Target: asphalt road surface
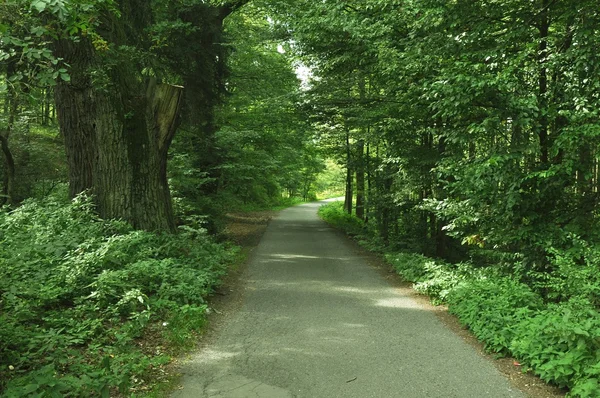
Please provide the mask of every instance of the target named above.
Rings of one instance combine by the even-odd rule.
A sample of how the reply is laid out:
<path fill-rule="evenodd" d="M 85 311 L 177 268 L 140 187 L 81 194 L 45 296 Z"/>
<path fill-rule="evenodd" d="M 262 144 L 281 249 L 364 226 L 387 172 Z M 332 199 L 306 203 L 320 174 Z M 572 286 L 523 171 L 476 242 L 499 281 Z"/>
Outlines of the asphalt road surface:
<path fill-rule="evenodd" d="M 318 219 L 316 212 L 319 204 L 311 203 L 284 210 L 270 223 L 243 276 L 245 288 L 243 303 L 238 311 L 228 317 L 210 345 L 194 355 L 182 368 L 182 386 L 171 397 L 248 397 L 365 398 L 369 397 L 440 398 L 524 397 L 523 393 L 516 391 L 491 363 L 441 323 L 434 314 L 394 287 L 353 250 L 347 239 Z"/>

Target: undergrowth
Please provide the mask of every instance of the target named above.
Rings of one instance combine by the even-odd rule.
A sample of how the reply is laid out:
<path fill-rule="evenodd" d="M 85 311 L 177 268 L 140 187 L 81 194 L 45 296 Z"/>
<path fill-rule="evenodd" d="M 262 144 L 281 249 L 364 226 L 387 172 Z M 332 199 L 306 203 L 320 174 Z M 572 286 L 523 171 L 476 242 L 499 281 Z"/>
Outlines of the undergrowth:
<path fill-rule="evenodd" d="M 493 267 L 479 267 L 470 263 L 451 264 L 411 252 L 391 252 L 381 248 L 381 242 L 370 234 L 359 219 L 344 212 L 340 202 L 323 205 L 318 212 L 324 220 L 352 235 L 360 235 L 356 238 L 364 247 L 385 253 L 385 258 L 403 279 L 413 283 L 415 290 L 429 296 L 435 304 L 446 304 L 451 312 L 485 344 L 487 350 L 501 355 L 510 355 L 520 362 L 524 371 L 531 371 L 547 382 L 569 390 L 568 396 L 583 398 L 600 398 L 600 315 L 598 305 L 600 295 L 598 291 L 599 253 L 593 247 L 572 257 L 556 255 L 553 260 L 556 270 L 552 275 L 526 275 L 526 279 Z M 544 300 L 541 294 L 520 280 L 538 280 L 543 279 L 550 281 L 544 285 L 545 290 L 552 292 L 553 301 Z M 581 258 L 586 258 L 585 264 L 581 266 Z"/>
<path fill-rule="evenodd" d="M 158 234 L 134 230 L 124 222 L 102 220 L 95 216 L 90 199 L 83 196 L 66 205 L 50 199 L 40 202 L 29 200 L 16 210 L 0 212 L 0 383 L 2 397 L 76 397 L 126 395 L 146 389 L 159 368 L 170 361 L 169 350 L 186 344 L 203 323 L 207 309 L 206 298 L 220 282 L 228 264 L 233 261 L 237 250 L 213 242 L 204 229 L 197 225 L 182 226 L 178 235 Z"/>
<path fill-rule="evenodd" d="M 339 201 L 335 201 L 320 207 L 318 211 L 319 216 L 335 227 L 344 230 L 347 234 L 355 236 L 360 234 L 363 229 L 363 225 L 360 220 L 344 211 L 343 203 Z"/>

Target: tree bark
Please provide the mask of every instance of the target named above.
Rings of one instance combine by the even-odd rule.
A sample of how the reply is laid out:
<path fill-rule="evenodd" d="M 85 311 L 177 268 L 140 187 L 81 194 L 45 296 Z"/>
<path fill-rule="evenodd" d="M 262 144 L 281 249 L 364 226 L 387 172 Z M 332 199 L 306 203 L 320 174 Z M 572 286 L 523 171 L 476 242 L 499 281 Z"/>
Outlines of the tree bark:
<path fill-rule="evenodd" d="M 8 122 L 4 134 L 0 133 L 0 146 L 3 156 L 3 161 L 5 170 L 3 178 L 3 182 L 2 197 L 0 197 L 0 204 L 2 205 L 6 204 L 13 205 L 16 201 L 14 195 L 14 187 L 16 171 L 14 158 L 11 149 L 10 151 L 9 139 L 14 127 L 19 106 L 18 102 L 18 98 L 14 88 L 10 88 L 6 100 L 5 98 L 6 110 L 8 113 Z M 8 70 L 8 73 L 12 73 L 11 67 L 15 65 L 11 64 Z"/>
<path fill-rule="evenodd" d="M 70 82 L 60 82 L 55 89 L 55 101 L 60 131 L 64 141 L 69 174 L 69 193 L 71 197 L 93 188 L 93 171 L 97 158 L 96 144 L 97 140 L 97 131 L 102 125 L 97 123 L 101 103 L 109 101 L 101 91 L 95 90 L 92 83 L 90 73 L 93 68 L 97 68 L 93 46 L 86 38 L 77 43 L 67 39 L 63 39 L 55 42 L 55 54 L 70 64 Z"/>
<path fill-rule="evenodd" d="M 8 139 L 5 135 L 0 134 L 0 146 L 2 151 L 5 169 L 3 181 L 4 184 L 2 192 L 2 196 L 0 199 L 0 205 L 9 204 L 13 205 L 14 201 L 14 197 L 13 193 L 15 176 L 15 165 L 14 158 L 10 149 Z"/>
<path fill-rule="evenodd" d="M 365 178 L 364 155 L 364 140 L 360 139 L 357 143 L 356 171 L 356 189 L 357 193 L 356 204 L 356 215 L 359 219 L 364 220 L 365 216 Z"/>
<path fill-rule="evenodd" d="M 365 223 L 369 222 L 371 211 L 372 193 L 373 183 L 372 166 L 370 148 L 370 143 L 367 143 L 366 148 L 366 160 L 365 164 L 366 168 L 366 175 L 367 181 L 366 196 L 367 200 L 365 204 Z"/>
<path fill-rule="evenodd" d="M 71 81 L 59 83 L 55 91 L 57 108 L 61 131 L 65 141 L 70 182 L 70 195 L 74 196 L 86 190 L 93 194 L 99 215 L 107 219 L 123 219 L 139 229 L 152 230 L 174 231 L 175 227 L 167 178 L 167 152 L 176 129 L 181 102 L 182 87 L 158 84 L 151 80 L 128 89 L 119 84 L 120 79 L 133 78 L 125 72 L 116 71 L 117 83 L 108 87 L 95 87 L 91 79 L 91 71 L 101 66 L 97 59 L 93 46 L 87 41 L 83 40 L 77 43 L 65 40 L 57 43 L 57 51 L 71 66 Z"/>
<path fill-rule="evenodd" d="M 349 132 L 346 132 L 346 167 L 347 171 L 346 176 L 346 186 L 345 195 L 344 208 L 348 214 L 352 214 L 353 192 L 353 188 L 352 179 L 353 175 L 352 170 L 352 165 L 351 148 L 350 143 Z"/>

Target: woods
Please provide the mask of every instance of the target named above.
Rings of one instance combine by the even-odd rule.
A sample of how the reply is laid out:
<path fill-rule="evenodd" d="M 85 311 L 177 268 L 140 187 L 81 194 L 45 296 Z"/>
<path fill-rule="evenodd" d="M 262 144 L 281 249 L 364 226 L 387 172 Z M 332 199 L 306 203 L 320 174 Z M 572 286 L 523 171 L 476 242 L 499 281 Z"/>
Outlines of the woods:
<path fill-rule="evenodd" d="M 598 14 L 590 2 L 578 2 L 568 6 L 549 1 L 488 3 L 484 2 L 369 2 L 352 6 L 333 1 L 315 5 L 284 6 L 291 15 L 282 23 L 289 28 L 303 61 L 310 65 L 315 78 L 308 94 L 322 144 L 336 146 L 338 155 L 348 166 L 347 203 L 355 192 L 357 218 L 365 218 L 363 206 L 369 209 L 369 223 L 386 243 L 401 245 L 412 239 L 421 243 L 414 248 L 424 253 L 444 258 L 462 258 L 477 251 L 480 260 L 503 264 L 519 263 L 532 279 L 553 272 L 552 253 L 569 251 L 584 242 L 593 246 L 597 239 L 595 215 L 598 206 L 597 167 L 597 60 L 592 50 L 597 44 Z M 574 262 L 586 262 L 582 252 L 572 256 Z"/>
<path fill-rule="evenodd" d="M 600 12 L 595 1 L 514 0 L 502 1 L 363 0 L 359 2 L 294 0 L 186 1 L 94 0 L 79 1 L 9 0 L 0 5 L 0 135 L 1 161 L 0 299 L 0 332 L 0 390 L 18 396 L 51 388 L 42 383 L 32 388 L 28 372 L 44 372 L 51 379 L 62 372 L 78 375 L 64 381 L 64 390 L 74 395 L 86 377 L 99 381 L 88 393 L 103 394 L 136 386 L 114 378 L 102 360 L 121 351 L 101 352 L 93 344 L 98 335 L 82 333 L 61 314 L 74 310 L 82 323 L 116 324 L 148 318 L 124 334 L 122 346 L 131 345 L 147 326 L 197 317 L 235 250 L 220 240 L 225 214 L 233 209 L 264 208 L 300 200 L 314 200 L 322 190 L 346 194 L 343 209 L 324 210 L 374 249 L 386 254 L 406 278 L 420 284 L 440 276 L 454 289 L 462 277 L 477 281 L 449 296 L 468 326 L 477 333 L 477 308 L 495 306 L 482 300 L 486 293 L 528 309 L 519 315 L 505 313 L 522 333 L 514 335 L 499 327 L 488 343 L 493 351 L 530 358 L 529 366 L 576 396 L 592 397 L 600 391 L 598 312 L 600 304 L 600 263 L 598 217 L 600 179 Z M 542 360 L 534 355 L 533 333 L 547 319 L 568 313 L 576 318 L 548 348 L 581 341 L 580 355 L 562 347 Z M 190 302 L 186 292 L 172 297 L 157 287 L 171 265 L 184 261 L 183 273 L 204 274 L 190 291 L 201 291 L 199 301 Z M 45 355 L 35 340 L 44 340 L 48 351 L 58 341 L 76 352 L 69 359 Z M 210 249 L 190 255 L 196 262 L 181 259 L 195 241 Z M 123 254 L 113 259 L 106 249 L 122 238 Z M 568 363 L 563 373 L 550 375 L 554 360 Z M 474 308 L 461 299 L 469 296 L 483 298 Z M 548 316 L 528 325 L 521 320 L 542 313 Z M 148 370 L 129 368 L 126 379 Z M 493 340 L 506 331 L 503 344 Z M 90 369 L 76 369 L 83 360 Z M 92 370 L 104 366 L 101 377 Z"/>

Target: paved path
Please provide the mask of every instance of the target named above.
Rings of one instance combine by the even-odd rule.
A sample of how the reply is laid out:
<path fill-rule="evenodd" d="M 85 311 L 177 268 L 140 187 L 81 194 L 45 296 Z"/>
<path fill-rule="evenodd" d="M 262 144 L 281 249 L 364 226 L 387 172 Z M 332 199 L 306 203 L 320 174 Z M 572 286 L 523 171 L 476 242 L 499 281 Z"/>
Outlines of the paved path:
<path fill-rule="evenodd" d="M 434 314 L 400 293 L 353 251 L 347 240 L 316 217 L 317 204 L 307 204 L 285 210 L 271 222 L 244 275 L 246 292 L 241 309 L 227 319 L 211 345 L 195 355 L 183 368 L 182 389 L 175 392 L 172 397 L 255 397 L 358 398 L 377 397 L 422 398 L 431 397 L 440 398 L 525 397 L 522 393 L 515 391 L 489 361 L 479 356 L 476 351 L 438 321 Z"/>

